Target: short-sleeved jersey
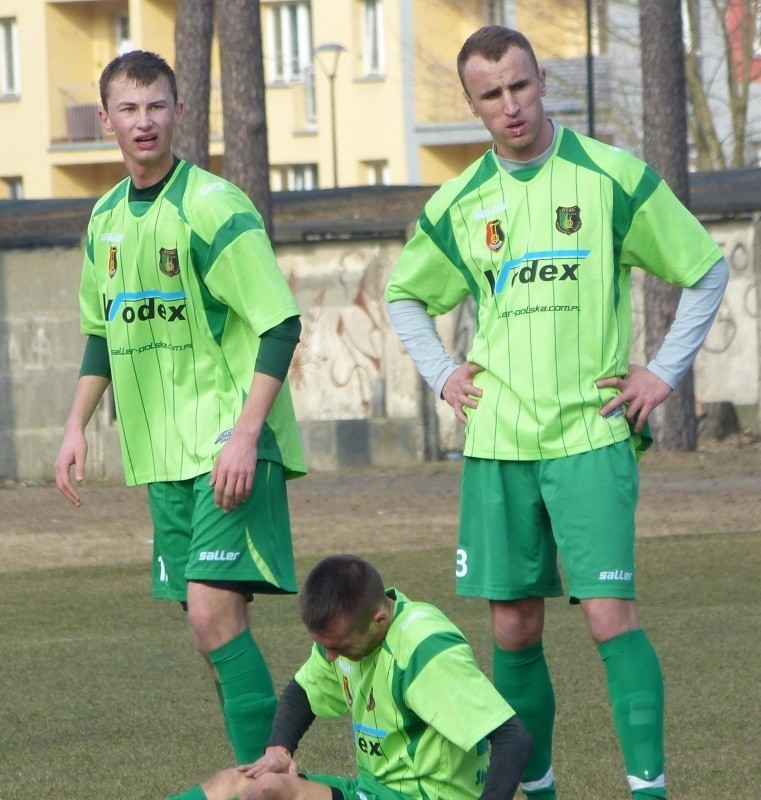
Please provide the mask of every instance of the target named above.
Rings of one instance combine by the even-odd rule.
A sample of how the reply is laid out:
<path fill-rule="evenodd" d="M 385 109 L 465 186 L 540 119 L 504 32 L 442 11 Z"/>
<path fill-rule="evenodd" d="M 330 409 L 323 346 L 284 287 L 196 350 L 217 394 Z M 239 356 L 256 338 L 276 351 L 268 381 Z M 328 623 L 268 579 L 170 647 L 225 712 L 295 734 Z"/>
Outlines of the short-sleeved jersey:
<path fill-rule="evenodd" d="M 217 454 L 231 433 L 250 388 L 261 334 L 300 311 L 279 268 L 258 212 L 243 192 L 229 182 L 181 160 L 157 199 L 141 210 L 129 202 L 130 179 L 125 179 L 97 202 L 90 220 L 80 289 L 81 331 L 106 338 L 127 484 L 188 479 L 210 471 Z M 284 383 L 258 440 L 258 458 L 282 463 L 290 477 L 305 471 L 288 382 Z"/>
<path fill-rule="evenodd" d="M 415 299 L 424 302 L 430 315 L 445 314 L 469 294 L 476 300 L 476 332 L 468 360 L 484 368 L 473 381 L 483 392 L 476 409 L 467 409 L 465 455 L 490 459 L 537 460 L 580 453 L 626 439 L 630 434 L 624 415 L 602 418 L 598 411 L 617 391 L 596 388 L 596 379 L 627 374 L 632 333 L 630 292 L 632 268 L 637 266 L 676 286 L 687 287 L 698 281 L 723 254 L 704 229 L 649 166 L 628 153 L 559 127 L 553 152 L 544 166 L 507 173 L 490 150 L 458 177 L 444 184 L 426 205 L 413 237 L 404 249 L 386 291 L 386 300 Z"/>
<path fill-rule="evenodd" d="M 348 710 L 352 716 L 359 781 L 365 776 L 408 796 L 430 800 L 470 800 L 480 796 L 488 760 L 488 734 L 515 714 L 477 666 L 470 647 L 459 630 L 434 606 L 410 600 L 398 590 L 390 589 L 388 594 L 395 599 L 394 618 L 382 645 L 359 662 L 340 657 L 331 663 L 326 660 L 323 648 L 315 644 L 310 657 L 294 677 L 306 692 L 313 712 L 320 717 L 337 718 Z"/>

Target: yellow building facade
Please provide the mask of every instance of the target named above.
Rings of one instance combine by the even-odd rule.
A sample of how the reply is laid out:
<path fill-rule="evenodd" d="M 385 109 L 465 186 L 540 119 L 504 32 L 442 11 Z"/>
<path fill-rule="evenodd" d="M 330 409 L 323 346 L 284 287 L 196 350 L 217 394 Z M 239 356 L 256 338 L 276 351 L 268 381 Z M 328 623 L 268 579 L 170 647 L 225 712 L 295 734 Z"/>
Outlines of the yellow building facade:
<path fill-rule="evenodd" d="M 539 58 L 580 59 L 585 49 L 584 0 L 526 3 L 495 0 L 261 0 L 271 186 L 276 191 L 373 184 L 437 184 L 457 173 L 488 147 L 488 135 L 468 111 L 454 66 L 461 42 L 479 26 L 493 20 L 520 28 L 534 41 Z M 86 197 L 100 195 L 124 175 L 119 150 L 99 124 L 97 82 L 103 67 L 117 54 L 131 48 L 155 50 L 174 63 L 175 0 L 0 0 L 0 197 Z M 218 47 L 215 40 L 210 111 L 211 169 L 224 173 Z"/>

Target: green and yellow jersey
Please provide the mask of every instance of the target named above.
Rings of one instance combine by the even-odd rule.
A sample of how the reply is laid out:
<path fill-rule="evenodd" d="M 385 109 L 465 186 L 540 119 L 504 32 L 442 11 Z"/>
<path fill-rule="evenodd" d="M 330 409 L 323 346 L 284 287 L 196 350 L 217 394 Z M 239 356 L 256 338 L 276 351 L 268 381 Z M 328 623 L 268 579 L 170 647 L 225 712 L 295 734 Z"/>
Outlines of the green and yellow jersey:
<path fill-rule="evenodd" d="M 358 662 L 341 657 L 328 663 L 324 649 L 315 644 L 310 657 L 294 677 L 307 694 L 312 711 L 319 717 L 336 718 L 349 711 L 352 717 L 360 789 L 364 780 L 376 781 L 397 792 L 433 800 L 471 800 L 480 796 L 488 763 L 488 742 L 485 737 L 515 713 L 476 665 L 471 649 L 459 630 L 433 605 L 411 601 L 398 590 L 391 589 L 388 594 L 395 599 L 394 618 L 382 645 Z"/>
<path fill-rule="evenodd" d="M 129 202 L 130 179 L 124 180 L 97 202 L 90 220 L 80 289 L 81 331 L 106 338 L 127 484 L 188 479 L 210 471 L 217 454 L 231 433 L 250 388 L 261 334 L 300 311 L 279 268 L 258 212 L 243 192 L 229 182 L 181 160 L 157 198 L 151 203 Z M 305 469 L 288 383 L 284 383 L 258 441 L 258 458 L 283 464 L 288 475 L 301 474 Z"/>
<path fill-rule="evenodd" d="M 693 286 L 722 256 L 721 250 L 653 170 L 630 154 L 559 127 L 553 154 L 541 167 L 504 171 L 491 150 L 431 198 L 397 264 L 386 291 L 386 300 L 422 300 L 431 316 L 447 313 L 469 294 L 476 300 L 476 332 L 468 360 L 484 368 L 473 381 L 483 392 L 476 409 L 466 409 L 465 456 L 501 460 L 537 460 L 576 454 L 627 439 L 631 433 L 623 414 L 603 419 L 598 412 L 616 390 L 596 388 L 596 379 L 627 374 L 632 333 L 630 292 L 632 267 L 639 267 L 679 287 Z"/>

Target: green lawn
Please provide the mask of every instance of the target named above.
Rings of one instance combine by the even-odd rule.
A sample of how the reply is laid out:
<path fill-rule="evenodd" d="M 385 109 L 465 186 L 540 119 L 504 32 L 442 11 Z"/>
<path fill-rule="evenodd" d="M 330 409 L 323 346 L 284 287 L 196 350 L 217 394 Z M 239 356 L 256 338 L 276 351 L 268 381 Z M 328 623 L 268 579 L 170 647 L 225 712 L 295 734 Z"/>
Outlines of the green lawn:
<path fill-rule="evenodd" d="M 148 567 L 84 568 L 3 574 L 0 592 L 0 800 L 137 800 L 175 793 L 231 762 L 216 698 L 204 667 L 192 648 L 180 606 L 150 599 Z M 672 800 L 759 800 L 761 791 L 761 539 L 758 534 L 738 533 L 646 540 L 639 543 L 639 613 L 660 654 L 666 678 L 668 775 Z M 550 601 L 545 646 L 555 682 L 558 711 L 555 765 L 561 800 L 626 800 L 628 795 L 607 704 L 603 668 L 589 640 L 580 610 L 560 600 Z M 481 664 L 489 671 L 491 647 L 485 603 L 453 597 L 452 550 L 447 547 L 418 553 L 364 554 L 380 568 L 387 581 L 414 597 L 438 603 L 469 636 Z M 307 652 L 309 642 L 298 621 L 295 599 L 258 598 L 252 608 L 255 632 L 268 656 L 278 688 L 289 678 Z M 299 751 L 303 768 L 345 772 L 352 770 L 349 726 L 334 722 L 315 725 Z M 313 563 L 301 562 L 302 575 Z"/>

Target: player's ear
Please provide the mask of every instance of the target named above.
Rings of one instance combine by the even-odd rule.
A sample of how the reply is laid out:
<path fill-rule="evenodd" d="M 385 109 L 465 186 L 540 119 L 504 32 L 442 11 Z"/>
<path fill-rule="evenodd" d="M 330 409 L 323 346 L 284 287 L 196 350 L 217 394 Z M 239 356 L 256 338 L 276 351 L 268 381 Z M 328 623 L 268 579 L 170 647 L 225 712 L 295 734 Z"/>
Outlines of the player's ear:
<path fill-rule="evenodd" d="M 99 113 L 99 118 L 101 123 L 107 132 L 113 133 L 113 128 L 111 124 L 110 120 L 106 111 L 101 108 L 98 113 Z"/>
<path fill-rule="evenodd" d="M 467 92 L 463 91 L 463 95 L 471 111 L 474 116 L 478 117 L 479 115 L 471 99 L 471 98 Z"/>

